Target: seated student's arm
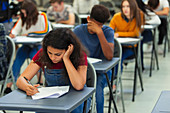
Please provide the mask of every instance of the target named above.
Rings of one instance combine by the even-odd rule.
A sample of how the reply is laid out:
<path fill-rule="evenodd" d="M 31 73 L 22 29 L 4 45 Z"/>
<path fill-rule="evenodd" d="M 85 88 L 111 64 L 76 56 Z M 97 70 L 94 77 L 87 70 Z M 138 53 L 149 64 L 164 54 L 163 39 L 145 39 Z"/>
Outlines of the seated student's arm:
<path fill-rule="evenodd" d="M 31 62 L 20 76 L 17 80 L 16 84 L 18 88 L 26 92 L 26 94 L 31 96 L 37 93 L 38 93 L 38 89 L 36 88 L 40 85 L 35 85 L 33 86 L 28 83 L 24 78 L 25 77 L 29 80 L 31 80 L 33 78 L 40 68 L 39 64 L 38 66 L 33 60 Z"/>
<path fill-rule="evenodd" d="M 114 33 L 118 33 L 118 37 L 139 37 L 140 32 L 139 28 L 135 28 L 137 29 L 134 29 L 134 31 L 126 32 L 116 32 Z"/>
<path fill-rule="evenodd" d="M 70 25 L 74 25 L 75 23 L 75 14 L 74 13 L 70 13 L 69 15 L 69 19 L 68 20 L 58 21 L 57 23 L 67 24 Z"/>
<path fill-rule="evenodd" d="M 158 15 L 156 14 L 154 14 L 156 13 L 149 10 L 147 10 L 148 15 L 145 15 L 147 19 L 145 20 L 145 24 L 149 24 L 153 25 L 151 24 L 156 25 L 160 25 L 161 23 L 161 21 Z"/>
<path fill-rule="evenodd" d="M 72 53 L 74 49 L 74 47 L 71 43 L 68 47 L 68 49 L 65 54 L 64 53 L 63 59 L 67 72 L 69 76 L 69 78 L 73 87 L 77 90 L 81 90 L 83 89 L 86 82 L 86 81 L 87 65 L 82 65 L 78 66 L 78 67 L 77 71 L 76 69 L 73 65 L 70 59 L 71 58 L 69 58 Z M 86 58 L 87 60 L 87 55 Z"/>
<path fill-rule="evenodd" d="M 155 13 L 160 16 L 166 15 L 167 17 L 169 14 L 169 7 L 164 7 L 166 8 L 162 8 L 164 9 L 160 11 L 156 11 Z"/>
<path fill-rule="evenodd" d="M 8 35 L 12 38 L 15 38 L 21 31 L 22 27 L 22 23 L 21 18 L 19 18 L 14 26 L 11 30 L 10 34 Z"/>
<path fill-rule="evenodd" d="M 88 21 L 88 27 L 92 32 L 96 33 L 99 39 L 101 46 L 103 52 L 105 57 L 107 60 L 111 60 L 113 58 L 114 44 L 112 43 L 110 43 L 107 41 L 102 29 L 103 28 L 92 21 Z"/>
<path fill-rule="evenodd" d="M 47 34 L 51 29 L 51 24 L 50 26 L 49 22 L 47 18 L 47 16 L 43 11 L 41 14 L 41 19 L 37 20 L 42 24 L 40 26 L 42 30 L 38 29 L 37 27 L 37 31 L 35 31 L 27 34 L 29 35 L 27 36 L 32 35 L 42 35 L 40 36 Z M 42 29 L 42 28 L 43 28 L 44 29 Z"/>

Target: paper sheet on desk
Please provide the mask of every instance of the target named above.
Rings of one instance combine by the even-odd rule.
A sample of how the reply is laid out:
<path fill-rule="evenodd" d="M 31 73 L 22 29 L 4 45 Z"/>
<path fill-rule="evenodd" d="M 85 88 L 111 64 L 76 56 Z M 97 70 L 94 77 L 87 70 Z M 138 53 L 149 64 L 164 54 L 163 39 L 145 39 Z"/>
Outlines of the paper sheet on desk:
<path fill-rule="evenodd" d="M 69 91 L 69 86 L 56 86 L 52 87 L 46 87 L 38 88 L 39 91 L 40 92 L 32 96 L 32 98 L 33 100 L 45 98 L 57 98 L 66 93 Z"/>
<path fill-rule="evenodd" d="M 39 38 L 35 37 L 37 38 L 32 37 L 22 36 L 18 36 L 13 39 L 14 41 L 19 43 L 20 42 L 41 42 L 43 38 Z"/>
<path fill-rule="evenodd" d="M 90 63 L 96 63 L 102 61 L 101 59 L 93 58 L 87 57 L 87 59 L 88 59 Z"/>
<path fill-rule="evenodd" d="M 138 41 L 140 39 L 138 38 L 117 38 L 117 40 L 121 43 L 134 42 Z"/>

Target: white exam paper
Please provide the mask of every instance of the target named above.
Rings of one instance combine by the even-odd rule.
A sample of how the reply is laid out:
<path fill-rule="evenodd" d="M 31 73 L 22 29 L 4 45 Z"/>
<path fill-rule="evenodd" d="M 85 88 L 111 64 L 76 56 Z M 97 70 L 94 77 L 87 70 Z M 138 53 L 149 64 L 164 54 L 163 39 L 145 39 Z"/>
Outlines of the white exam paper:
<path fill-rule="evenodd" d="M 37 93 L 34 95 L 32 97 L 33 100 L 45 98 L 57 98 L 66 93 L 69 91 L 69 86 L 56 86 L 52 87 L 46 87 L 38 88 L 39 92 L 40 93 Z"/>
<path fill-rule="evenodd" d="M 115 38 L 121 43 L 126 43 L 131 42 L 135 42 L 141 39 L 137 38 Z"/>
<path fill-rule="evenodd" d="M 96 63 L 102 61 L 101 59 L 93 58 L 87 57 L 87 59 L 88 59 L 90 63 Z"/>
<path fill-rule="evenodd" d="M 24 36 L 18 36 L 13 39 L 14 41 L 15 42 L 19 42 L 17 43 L 24 42 L 28 42 L 26 43 L 31 42 L 40 42 L 44 39 L 42 38 L 37 38 Z"/>

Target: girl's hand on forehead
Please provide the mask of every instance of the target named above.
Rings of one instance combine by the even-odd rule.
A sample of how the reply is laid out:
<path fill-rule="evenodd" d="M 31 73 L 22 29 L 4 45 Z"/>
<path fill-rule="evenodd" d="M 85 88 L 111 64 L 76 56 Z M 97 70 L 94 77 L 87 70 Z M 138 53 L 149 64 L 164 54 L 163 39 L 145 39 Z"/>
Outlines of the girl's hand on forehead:
<path fill-rule="evenodd" d="M 63 57 L 63 59 L 67 59 L 65 58 L 69 59 L 69 58 L 72 53 L 74 49 L 74 47 L 71 43 L 68 47 L 68 48 L 65 53 Z"/>

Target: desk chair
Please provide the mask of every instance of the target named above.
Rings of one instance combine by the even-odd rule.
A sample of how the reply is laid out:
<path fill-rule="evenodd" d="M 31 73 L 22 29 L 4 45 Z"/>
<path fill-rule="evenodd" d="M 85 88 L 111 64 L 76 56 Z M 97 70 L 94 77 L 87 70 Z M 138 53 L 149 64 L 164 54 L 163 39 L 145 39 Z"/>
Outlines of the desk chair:
<path fill-rule="evenodd" d="M 4 94 L 4 93 L 7 83 L 12 81 L 14 86 L 14 88 L 16 88 L 15 83 L 15 81 L 13 75 L 12 68 L 13 62 L 15 51 L 15 45 L 12 39 L 8 36 L 6 36 L 8 42 L 7 43 L 7 52 L 6 56 L 8 64 L 8 69 L 5 76 L 4 80 L 2 80 L 1 79 L 0 84 L 2 84 L 1 91 L 1 96 L 5 95 Z"/>
<path fill-rule="evenodd" d="M 75 25 L 74 26 L 80 25 L 82 23 L 81 19 L 78 14 L 79 13 L 74 12 L 75 16 Z"/>
<path fill-rule="evenodd" d="M 141 86 L 141 90 L 143 91 L 144 90 L 143 86 L 142 75 L 141 77 L 142 72 L 141 69 L 142 71 L 141 66 L 140 51 L 140 41 L 138 45 L 137 46 L 137 47 L 132 46 L 132 47 L 134 50 L 134 57 L 130 59 L 126 59 L 122 62 L 124 63 L 128 63 L 133 62 L 135 61 L 135 65 L 134 78 L 133 91 L 132 100 L 134 103 L 135 100 L 136 90 L 137 76 L 138 73 L 139 77 L 139 78 Z M 140 38 L 142 38 L 141 36 Z"/>
<path fill-rule="evenodd" d="M 121 45 L 115 37 L 114 40 L 114 57 L 119 57 L 120 59 L 119 64 L 118 62 L 118 66 L 117 77 L 115 81 L 116 83 L 115 97 L 115 101 L 117 102 L 117 98 L 119 85 L 120 85 L 121 101 L 122 101 L 123 112 L 125 112 L 125 108 L 123 94 L 122 80 L 121 75 L 121 63 L 122 53 L 122 49 Z"/>
<path fill-rule="evenodd" d="M 96 90 L 96 75 L 97 77 L 96 72 L 92 64 L 88 61 L 87 75 L 87 78 L 86 83 L 87 87 L 94 87 Z M 95 113 L 96 112 L 95 105 L 95 93 L 93 93 L 92 97 L 91 106 L 90 113 Z"/>
<path fill-rule="evenodd" d="M 121 70 L 121 67 L 120 69 L 121 63 L 122 53 L 122 49 L 121 45 L 115 37 L 114 40 L 114 57 L 118 57 L 120 60 L 118 64 L 118 68 L 117 75 L 116 79 L 112 82 L 115 82 L 112 84 L 116 84 L 115 95 L 115 102 L 117 102 L 117 99 L 119 86 L 120 84 L 120 89 L 121 99 L 123 110 L 123 112 L 125 112 L 125 108 L 123 94 L 123 88 L 122 83 L 121 72 L 120 74 Z"/>

